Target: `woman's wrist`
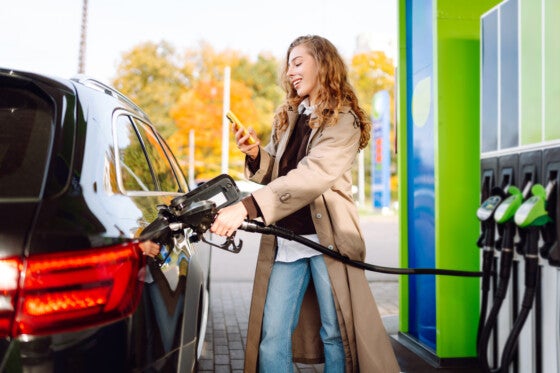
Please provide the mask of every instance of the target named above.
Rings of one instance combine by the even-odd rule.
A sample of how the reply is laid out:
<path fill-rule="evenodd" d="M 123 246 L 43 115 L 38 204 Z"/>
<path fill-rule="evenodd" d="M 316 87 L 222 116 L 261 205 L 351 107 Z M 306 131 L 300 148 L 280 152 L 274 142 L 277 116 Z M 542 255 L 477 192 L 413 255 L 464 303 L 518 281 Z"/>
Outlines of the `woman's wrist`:
<path fill-rule="evenodd" d="M 248 152 L 247 155 L 250 159 L 254 161 L 258 156 L 259 154 L 260 148 L 257 146 L 254 151 Z"/>

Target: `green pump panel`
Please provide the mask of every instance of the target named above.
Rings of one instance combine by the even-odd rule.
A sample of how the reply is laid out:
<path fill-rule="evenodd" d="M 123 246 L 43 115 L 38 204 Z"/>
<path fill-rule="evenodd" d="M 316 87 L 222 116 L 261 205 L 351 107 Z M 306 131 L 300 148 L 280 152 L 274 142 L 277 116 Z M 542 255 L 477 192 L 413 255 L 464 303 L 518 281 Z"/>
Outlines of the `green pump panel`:
<path fill-rule="evenodd" d="M 399 219 L 401 267 L 430 267 L 478 271 L 480 250 L 476 245 L 479 229 L 475 208 L 479 205 L 480 117 L 480 16 L 500 1 L 476 0 L 465 2 L 450 0 L 399 0 L 398 117 L 397 121 L 400 213 Z M 480 278 L 423 275 L 402 277 L 400 289 L 400 328 L 399 339 L 439 365 L 459 363 L 476 356 L 476 326 L 478 321 Z"/>
<path fill-rule="evenodd" d="M 560 65 L 560 49 L 556 40 L 560 32 L 560 0 L 399 0 L 399 41 L 397 107 L 397 145 L 399 189 L 400 266 L 405 267 L 429 267 L 479 271 L 481 264 L 479 208 L 495 189 L 503 191 L 496 206 L 493 218 L 498 225 L 514 220 L 519 229 L 532 229 L 531 250 L 535 249 L 535 228 L 542 230 L 537 264 L 540 271 L 537 287 L 540 295 L 535 301 L 535 308 L 517 340 L 511 340 L 512 325 L 521 305 L 515 295 L 507 295 L 504 311 L 497 316 L 494 355 L 500 355 L 505 346 L 517 346 L 516 368 L 520 371 L 559 372 L 560 364 L 557 355 L 560 338 L 560 320 L 557 302 L 560 286 L 560 246 L 558 242 L 560 227 Z M 479 359 L 477 341 L 477 328 L 484 302 L 479 278 L 422 275 L 400 277 L 400 314 L 398 339 L 436 366 L 467 366 Z M 524 286 L 524 262 L 536 263 L 533 251 L 526 258 L 522 247 L 514 259 L 511 294 L 520 295 Z M 499 246 L 490 243 L 491 259 L 501 261 Z"/>
<path fill-rule="evenodd" d="M 516 345 L 515 360 L 511 362 L 517 372 L 560 372 L 560 362 L 557 358 L 560 338 L 560 312 L 558 308 L 560 253 L 557 234 L 560 230 L 560 103 L 560 52 L 557 39 L 560 32 L 560 0 L 503 0 L 483 14 L 481 20 L 481 77 L 480 164 L 482 173 L 495 171 L 495 179 L 490 184 L 497 188 L 504 188 L 508 185 L 506 202 L 511 202 L 522 194 L 523 203 L 516 201 L 517 207 L 503 203 L 496 211 L 496 217 L 500 219 L 499 209 L 503 210 L 505 220 L 515 211 L 514 221 L 517 227 L 518 246 L 511 271 L 512 280 L 504 301 L 504 305 L 491 326 L 494 339 L 493 355 L 487 363 L 494 366 L 508 362 L 512 355 L 510 346 Z M 502 253 L 496 245 L 494 252 L 495 264 L 502 265 Z M 518 323 L 527 305 L 531 306 L 529 318 L 522 324 Z M 528 289 L 539 294 L 531 303 L 525 300 Z M 529 242 L 533 240 L 532 244 L 518 245 L 522 241 Z M 485 351 L 486 346 L 482 346 L 479 351 Z M 502 371 L 509 368 L 501 366 Z"/>

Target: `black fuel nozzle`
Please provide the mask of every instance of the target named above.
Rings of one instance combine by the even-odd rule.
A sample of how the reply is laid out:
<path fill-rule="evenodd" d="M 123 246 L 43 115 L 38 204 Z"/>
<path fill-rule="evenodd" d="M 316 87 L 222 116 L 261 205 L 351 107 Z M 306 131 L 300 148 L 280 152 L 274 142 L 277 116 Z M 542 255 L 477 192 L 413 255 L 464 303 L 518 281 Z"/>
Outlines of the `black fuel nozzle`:
<path fill-rule="evenodd" d="M 175 197 L 168 205 L 158 205 L 158 217 L 144 229 L 138 238 L 140 241 L 151 240 L 161 244 L 172 244 L 175 237 L 188 234 L 189 242 L 197 242 L 201 240 L 213 246 L 235 253 L 239 252 L 242 246 L 242 241 L 236 244 L 233 236 L 227 238 L 224 244 L 219 245 L 206 241 L 203 236 L 210 228 L 217 214 L 218 209 L 232 204 L 240 200 L 240 192 L 234 180 L 228 174 L 222 174 L 203 184 L 185 194 Z M 192 231 L 185 231 L 188 227 Z"/>
<path fill-rule="evenodd" d="M 524 227 L 519 227 L 516 223 L 518 236 L 519 238 L 518 242 L 514 244 L 516 253 L 523 256 L 526 252 L 527 238 L 527 229 Z M 527 199 L 531 197 L 531 191 L 533 184 L 532 180 L 527 180 L 522 191 L 522 202 L 526 201 Z"/>
<path fill-rule="evenodd" d="M 219 244 L 209 241 L 204 237 L 204 233 L 210 228 L 217 214 L 217 209 L 215 203 L 211 201 L 205 200 L 191 203 L 188 207 L 183 204 L 177 204 L 177 209 L 176 213 L 184 226 L 190 228 L 196 233 L 197 239 L 202 241 L 214 247 L 234 253 L 239 253 L 243 245 L 243 240 L 238 240 L 238 243 L 235 242 L 235 233 L 227 237 L 224 243 Z"/>
<path fill-rule="evenodd" d="M 485 308 L 486 301 L 485 300 L 490 289 L 491 279 L 493 273 L 494 259 L 494 250 L 496 242 L 495 236 L 496 226 L 494 219 L 494 214 L 504 197 L 504 193 L 502 189 L 498 187 L 493 187 L 490 196 L 485 200 L 477 210 L 477 217 L 481 223 L 481 236 L 478 240 L 477 245 L 483 249 L 482 256 L 482 276 L 481 287 L 484 299 L 482 308 Z M 479 336 L 482 325 L 482 318 L 479 327 Z"/>
<path fill-rule="evenodd" d="M 173 232 L 170 225 L 177 221 L 176 217 L 167 205 L 157 205 L 158 213 L 158 217 L 142 230 L 142 232 L 139 238 L 140 241 L 150 240 L 156 242 L 160 244 L 164 244 L 168 243 L 171 239 Z"/>
<path fill-rule="evenodd" d="M 169 244 L 174 235 L 181 234 L 185 228 L 191 228 L 196 234 L 202 234 L 209 229 L 217 212 L 214 202 L 204 200 L 191 203 L 187 205 L 178 204 L 174 205 L 172 200 L 171 206 L 161 205 L 158 206 L 158 217 L 143 230 L 138 240 L 150 240 L 162 244 Z"/>
<path fill-rule="evenodd" d="M 515 248 L 515 251 L 520 255 L 524 255 L 525 253 L 525 248 L 527 244 L 527 230 L 523 228 L 518 227 L 518 234 L 519 240 L 514 244 Z"/>
<path fill-rule="evenodd" d="M 198 234 L 203 234 L 209 229 L 213 222 L 217 213 L 217 209 L 214 202 L 206 200 L 193 202 L 187 205 L 180 203 L 174 204 L 172 200 L 171 208 L 177 217 L 177 221 L 181 224 L 183 228 L 190 228 Z"/>
<path fill-rule="evenodd" d="M 517 231 L 517 227 L 514 220 L 515 214 L 522 204 L 523 200 L 523 195 L 520 189 L 512 185 L 510 185 L 507 189 L 508 196 L 497 208 L 494 214 L 494 219 L 496 223 L 502 230 L 501 243 L 501 255 L 499 275 L 500 281 L 506 284 L 501 290 L 505 293 L 509 279 L 509 274 L 514 253 L 515 237 Z"/>

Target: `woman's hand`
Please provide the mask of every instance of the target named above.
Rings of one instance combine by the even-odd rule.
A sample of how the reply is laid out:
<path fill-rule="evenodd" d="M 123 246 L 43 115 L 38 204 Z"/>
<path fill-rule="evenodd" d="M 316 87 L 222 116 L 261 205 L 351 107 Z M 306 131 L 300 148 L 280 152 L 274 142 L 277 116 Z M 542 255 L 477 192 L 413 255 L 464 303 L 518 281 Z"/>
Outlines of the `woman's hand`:
<path fill-rule="evenodd" d="M 235 138 L 238 149 L 240 150 L 252 159 L 255 159 L 259 153 L 259 149 L 260 141 L 258 138 L 256 133 L 252 127 L 249 127 L 246 133 L 242 128 L 235 132 Z M 251 137 L 255 140 L 255 144 L 250 144 L 246 141 Z"/>
<path fill-rule="evenodd" d="M 147 241 L 143 241 L 139 243 L 139 247 L 143 253 L 143 255 L 145 255 L 149 256 L 153 258 L 159 254 L 160 250 L 160 245 L 152 241 L 148 240 Z"/>
<path fill-rule="evenodd" d="M 217 215 L 210 229 L 210 231 L 217 234 L 221 236 L 231 236 L 241 225 L 247 216 L 248 212 L 242 202 L 238 202 L 234 204 L 223 208 L 219 210 Z"/>

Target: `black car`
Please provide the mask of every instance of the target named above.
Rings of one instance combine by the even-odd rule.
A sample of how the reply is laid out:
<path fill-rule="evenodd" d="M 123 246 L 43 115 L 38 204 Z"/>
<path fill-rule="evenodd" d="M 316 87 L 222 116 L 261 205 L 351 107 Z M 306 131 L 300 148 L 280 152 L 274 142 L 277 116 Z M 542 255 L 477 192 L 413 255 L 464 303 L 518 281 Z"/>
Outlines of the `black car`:
<path fill-rule="evenodd" d="M 160 254 L 155 259 L 142 255 L 138 238 L 143 229 L 158 217 L 157 205 L 167 205 L 175 198 L 189 192 L 185 177 L 171 151 L 143 111 L 118 91 L 97 81 L 81 76 L 67 80 L 0 68 L 0 372 L 124 372 L 129 371 L 194 372 L 203 344 L 208 310 L 210 247 L 202 241 L 191 243 L 189 229 L 162 246 Z"/>

